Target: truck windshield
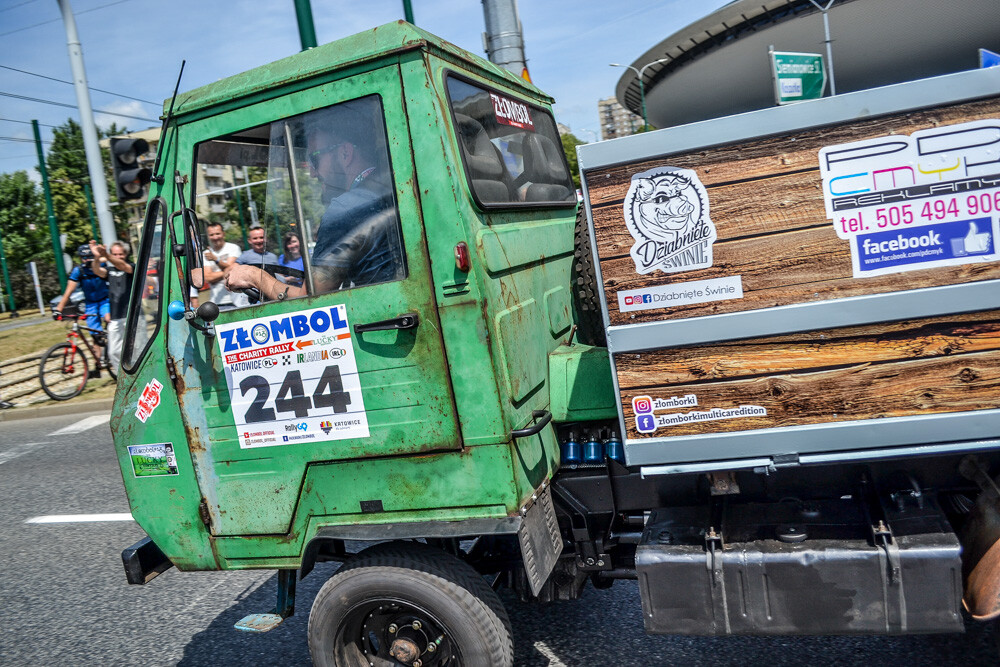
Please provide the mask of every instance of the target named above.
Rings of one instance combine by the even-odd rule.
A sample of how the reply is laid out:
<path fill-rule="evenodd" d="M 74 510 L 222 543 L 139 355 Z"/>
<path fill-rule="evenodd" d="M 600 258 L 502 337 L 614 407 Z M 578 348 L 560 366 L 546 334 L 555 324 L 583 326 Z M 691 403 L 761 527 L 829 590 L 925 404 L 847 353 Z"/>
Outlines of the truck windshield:
<path fill-rule="evenodd" d="M 504 93 L 491 91 L 453 76 L 448 76 L 447 85 L 458 141 L 472 192 L 477 203 L 484 207 L 576 205 L 575 192 L 554 120 L 548 112 Z"/>
<path fill-rule="evenodd" d="M 381 104 L 378 96 L 368 96 L 201 142 L 196 149 L 194 203 L 204 240 L 205 282 L 201 299 L 214 301 L 222 310 L 249 305 L 245 295 L 227 291 L 224 277 L 234 264 L 257 265 L 289 286 L 286 298 L 295 298 L 406 278 L 406 268 Z"/>

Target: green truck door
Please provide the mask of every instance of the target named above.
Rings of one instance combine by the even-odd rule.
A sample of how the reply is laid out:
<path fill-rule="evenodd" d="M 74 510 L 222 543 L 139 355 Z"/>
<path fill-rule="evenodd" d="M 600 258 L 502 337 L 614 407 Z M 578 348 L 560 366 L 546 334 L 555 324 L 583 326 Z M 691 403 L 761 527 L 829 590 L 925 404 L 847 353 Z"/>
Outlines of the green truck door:
<path fill-rule="evenodd" d="M 191 201 L 196 208 L 222 188 L 237 186 L 245 212 L 255 216 L 276 254 L 281 255 L 291 233 L 305 250 L 314 278 L 306 296 L 224 310 L 215 322 L 216 336 L 211 339 L 178 322 L 170 327 L 169 352 L 180 376 L 179 393 L 198 481 L 213 535 L 272 534 L 290 531 L 307 466 L 324 462 L 457 449 L 461 446 L 432 286 L 397 67 L 385 68 L 200 120 L 181 127 L 179 149 L 193 164 Z M 367 151 L 370 165 L 346 185 L 347 192 L 374 200 L 373 192 L 395 201 L 377 213 L 383 217 L 375 249 L 390 244 L 381 261 L 393 264 L 391 271 L 359 270 L 345 277 L 338 270 L 353 260 L 335 257 L 329 270 L 320 249 L 330 246 L 330 230 L 346 227 L 331 216 L 346 187 L 324 172 L 326 158 L 336 158 L 343 167 L 349 151 Z M 217 289 L 200 292 L 200 298 L 226 299 Z M 236 216 L 232 216 L 228 238 L 239 240 Z M 199 213 L 203 233 L 213 214 Z M 330 465 L 331 484 L 351 482 L 336 480 Z M 206 174 L 222 177 L 206 182 Z"/>

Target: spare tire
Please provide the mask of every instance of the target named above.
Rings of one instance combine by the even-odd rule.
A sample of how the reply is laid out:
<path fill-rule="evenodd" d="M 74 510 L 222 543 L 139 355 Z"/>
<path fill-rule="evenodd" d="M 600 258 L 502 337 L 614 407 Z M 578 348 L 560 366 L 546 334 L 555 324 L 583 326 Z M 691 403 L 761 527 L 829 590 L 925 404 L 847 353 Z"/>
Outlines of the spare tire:
<path fill-rule="evenodd" d="M 606 340 L 599 293 L 600 287 L 597 280 L 585 207 L 581 205 L 578 210 L 574 229 L 574 258 L 572 272 L 572 287 L 577 324 L 577 339 L 584 344 L 598 346 L 606 346 Z"/>

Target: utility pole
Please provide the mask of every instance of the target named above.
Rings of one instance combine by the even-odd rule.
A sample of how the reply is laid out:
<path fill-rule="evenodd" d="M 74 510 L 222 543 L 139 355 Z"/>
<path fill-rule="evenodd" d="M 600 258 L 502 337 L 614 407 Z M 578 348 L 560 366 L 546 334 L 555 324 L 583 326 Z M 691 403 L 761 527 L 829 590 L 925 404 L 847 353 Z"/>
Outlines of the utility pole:
<path fill-rule="evenodd" d="M 643 121 L 643 132 L 649 128 L 647 117 L 644 87 L 644 74 L 646 69 L 657 64 L 668 62 L 671 58 L 663 58 L 651 62 L 638 69 L 633 66 L 615 63 L 610 63 L 608 66 L 626 68 L 632 70 L 637 76 L 640 90 L 641 108 L 641 113 Z"/>
<path fill-rule="evenodd" d="M 10 317 L 19 317 L 16 308 L 9 274 L 5 255 L 3 250 L 2 237 L 0 237 L 0 267 L 2 271 L 5 288 L 9 301 L 9 305 L 11 314 Z"/>
<path fill-rule="evenodd" d="M 836 95 L 835 81 L 833 69 L 833 65 L 832 50 L 828 17 L 828 11 L 836 0 L 829 0 L 824 7 L 815 0 L 809 0 L 822 14 L 824 26 L 826 50 L 827 56 L 827 66 L 829 72 L 831 95 Z"/>
<path fill-rule="evenodd" d="M 302 49 L 304 51 L 317 46 L 317 41 L 311 8 L 311 4 L 310 0 L 294 0 L 297 21 Z"/>
<path fill-rule="evenodd" d="M 32 121 L 32 125 L 39 162 L 39 169 L 46 206 L 50 234 L 54 255 L 54 259 L 61 290 L 66 290 L 67 277 L 63 259 L 63 250 L 59 238 L 58 224 L 56 220 L 48 177 L 37 119 Z"/>
<path fill-rule="evenodd" d="M 63 17 L 67 38 L 67 44 L 81 121 L 81 128 L 91 184 L 93 189 L 94 202 L 98 217 L 102 243 L 107 246 L 115 240 L 116 236 L 113 219 L 110 212 L 109 199 L 102 156 L 100 151 L 85 71 L 81 45 L 77 33 L 76 23 L 68 0 L 57 0 Z"/>
<path fill-rule="evenodd" d="M 516 0 L 482 0 L 486 30 L 483 34 L 484 48 L 490 61 L 511 72 L 527 81 L 531 82 L 526 63 L 521 25 L 517 10 Z"/>

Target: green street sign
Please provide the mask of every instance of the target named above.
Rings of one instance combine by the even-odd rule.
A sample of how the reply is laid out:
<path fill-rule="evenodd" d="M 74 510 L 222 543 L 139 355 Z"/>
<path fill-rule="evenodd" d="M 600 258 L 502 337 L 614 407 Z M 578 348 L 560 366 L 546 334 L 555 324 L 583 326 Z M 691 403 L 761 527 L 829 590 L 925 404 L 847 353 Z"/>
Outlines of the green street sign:
<path fill-rule="evenodd" d="M 826 74 L 821 54 L 769 51 L 775 87 L 775 98 L 778 105 L 819 98 L 823 96 L 826 83 Z"/>

